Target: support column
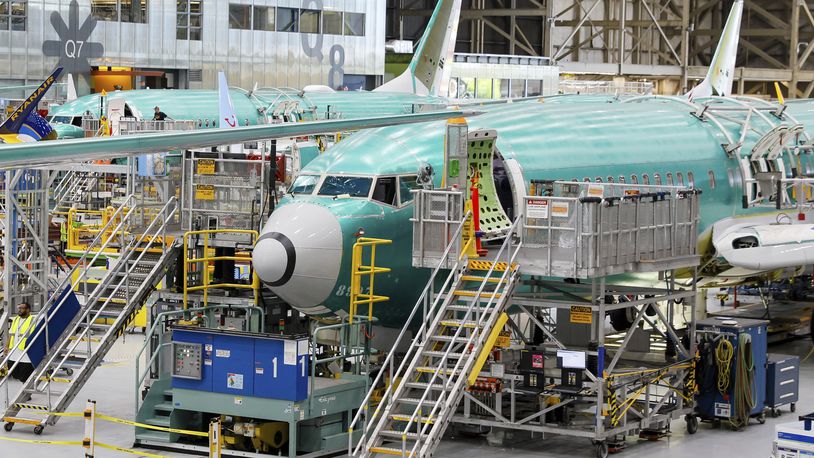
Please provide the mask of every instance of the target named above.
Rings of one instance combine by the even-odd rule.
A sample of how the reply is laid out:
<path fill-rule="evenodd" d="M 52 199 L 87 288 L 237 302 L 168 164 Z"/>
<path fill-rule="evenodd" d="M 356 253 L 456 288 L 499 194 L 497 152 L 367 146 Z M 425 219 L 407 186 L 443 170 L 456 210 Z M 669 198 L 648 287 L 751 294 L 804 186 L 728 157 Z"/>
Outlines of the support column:
<path fill-rule="evenodd" d="M 792 7 L 790 29 L 791 36 L 789 50 L 789 64 L 791 71 L 791 79 L 787 98 L 792 99 L 797 98 L 799 75 L 798 53 L 800 21 L 800 12 L 801 4 L 800 0 L 793 0 Z"/>

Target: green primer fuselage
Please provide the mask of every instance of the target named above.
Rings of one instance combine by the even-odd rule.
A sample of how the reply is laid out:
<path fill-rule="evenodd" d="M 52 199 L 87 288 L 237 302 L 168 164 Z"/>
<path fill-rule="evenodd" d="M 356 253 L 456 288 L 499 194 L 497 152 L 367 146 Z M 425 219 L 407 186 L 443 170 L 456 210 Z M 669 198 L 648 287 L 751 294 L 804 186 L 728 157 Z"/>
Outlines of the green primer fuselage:
<path fill-rule="evenodd" d="M 469 130 L 492 129 L 497 131 L 497 148 L 505 160 L 515 159 L 522 170 L 524 184 L 513 183 L 527 190 L 531 180 L 592 180 L 624 177 L 629 184 L 634 174 L 641 184 L 646 174 L 654 185 L 656 173 L 667 186 L 668 173 L 675 184 L 691 184 L 702 191 L 701 230 L 706 230 L 721 219 L 755 211 L 741 209 L 742 196 L 740 162 L 727 156 L 723 146 L 729 142 L 716 124 L 695 115 L 699 107 L 677 98 L 650 97 L 621 103 L 612 99 L 586 102 L 577 97 L 571 103 L 561 98 L 558 103 L 526 102 L 488 108 L 481 116 L 469 118 Z M 379 248 L 378 263 L 393 270 L 377 279 L 375 293 L 390 296 L 392 301 L 376 307 L 375 314 L 386 326 L 401 326 L 428 280 L 429 269 L 416 269 L 411 266 L 412 204 L 395 208 L 360 198 L 332 198 L 298 195 L 285 197 L 279 206 L 295 202 L 314 201 L 330 209 L 339 219 L 343 234 L 341 270 L 334 291 L 320 304 L 294 304 L 302 308 L 322 305 L 334 312 L 347 310 L 353 234 L 363 227 L 365 236 L 392 239 L 393 245 Z M 391 127 L 362 132 L 338 144 L 304 168 L 302 174 L 383 175 L 414 174 L 423 163 L 430 163 L 436 172 L 435 185 L 440 186 L 446 123 L 437 122 L 429 124 Z M 759 138 L 774 125 L 802 123 L 810 132 L 814 127 L 814 102 L 799 102 L 787 106 L 787 115 L 782 121 L 770 114 L 765 117 L 753 116 L 753 127 L 743 139 L 740 156 L 748 156 Z M 715 98 L 704 101 L 715 106 L 740 106 L 741 100 Z M 735 140 L 741 136 L 738 124 L 722 122 L 722 126 Z M 748 101 L 758 106 L 763 102 Z"/>

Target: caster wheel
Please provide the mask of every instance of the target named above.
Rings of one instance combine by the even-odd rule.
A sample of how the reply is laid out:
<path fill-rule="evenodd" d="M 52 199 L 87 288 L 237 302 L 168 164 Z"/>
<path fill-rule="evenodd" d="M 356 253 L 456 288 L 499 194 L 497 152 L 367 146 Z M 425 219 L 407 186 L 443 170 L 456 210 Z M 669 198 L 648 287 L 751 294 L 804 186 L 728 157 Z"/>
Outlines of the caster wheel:
<path fill-rule="evenodd" d="M 73 369 L 69 368 L 66 369 L 66 373 L 68 376 L 72 376 L 74 372 Z"/>
<path fill-rule="evenodd" d="M 599 458 L 607 458 L 609 453 L 609 450 L 607 442 L 599 442 L 595 444 L 596 457 Z"/>
<path fill-rule="evenodd" d="M 766 417 L 764 413 L 762 413 L 757 416 L 757 421 L 761 424 L 765 424 L 766 420 Z"/>
<path fill-rule="evenodd" d="M 796 410 L 796 405 L 795 403 L 791 403 L 790 406 L 790 410 L 793 414 Z"/>
<path fill-rule="evenodd" d="M 688 414 L 685 418 L 686 425 L 688 434 L 693 435 L 698 431 L 699 422 L 697 417 Z"/>
<path fill-rule="evenodd" d="M 44 429 L 44 426 L 42 425 L 39 425 L 35 426 L 33 431 L 35 435 L 41 435 Z"/>
<path fill-rule="evenodd" d="M 771 408 L 770 414 L 772 418 L 776 418 L 780 416 L 780 411 L 777 409 L 773 408 L 772 410 Z"/>
<path fill-rule="evenodd" d="M 12 430 L 14 426 L 14 423 L 9 422 L 4 424 L 4 430 L 7 432 L 13 431 Z"/>

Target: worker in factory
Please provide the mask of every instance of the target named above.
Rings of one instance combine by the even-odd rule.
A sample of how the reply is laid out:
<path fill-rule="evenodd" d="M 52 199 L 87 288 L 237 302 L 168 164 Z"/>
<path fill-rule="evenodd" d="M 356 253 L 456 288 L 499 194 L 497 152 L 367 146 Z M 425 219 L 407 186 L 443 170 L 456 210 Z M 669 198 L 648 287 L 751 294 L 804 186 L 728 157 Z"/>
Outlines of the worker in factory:
<path fill-rule="evenodd" d="M 27 340 L 34 327 L 34 317 L 31 313 L 30 305 L 24 302 L 17 305 L 17 315 L 12 321 L 9 331 L 9 336 L 7 350 L 11 355 L 9 358 L 9 368 L 13 368 L 12 373 L 12 377 L 22 382 L 26 381 L 34 371 L 34 367 L 29 358 L 26 351 Z"/>

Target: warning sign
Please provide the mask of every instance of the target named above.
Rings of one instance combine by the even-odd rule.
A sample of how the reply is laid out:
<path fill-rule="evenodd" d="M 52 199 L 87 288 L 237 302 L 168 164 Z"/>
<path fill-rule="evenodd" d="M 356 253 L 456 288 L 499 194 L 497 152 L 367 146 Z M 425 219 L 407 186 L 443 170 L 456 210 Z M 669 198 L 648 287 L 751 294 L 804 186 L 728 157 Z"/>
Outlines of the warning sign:
<path fill-rule="evenodd" d="M 510 339 L 511 333 L 508 331 L 501 331 L 495 342 L 495 347 L 502 348 L 509 348 L 510 344 Z"/>
<path fill-rule="evenodd" d="M 545 199 L 529 199 L 527 202 L 527 217 L 530 218 L 547 219 L 549 214 L 549 201 Z"/>
<path fill-rule="evenodd" d="M 195 199 L 200 200 L 215 200 L 215 189 L 214 185 L 196 185 L 195 195 Z"/>
<path fill-rule="evenodd" d="M 552 202 L 551 214 L 553 217 L 566 218 L 569 216 L 570 210 L 570 206 L 568 202 Z"/>
<path fill-rule="evenodd" d="M 197 166 L 197 173 L 201 175 L 215 175 L 215 161 L 211 159 L 203 159 L 198 161 Z"/>
<path fill-rule="evenodd" d="M 593 313 L 591 307 L 585 306 L 570 306 L 570 322 L 578 324 L 591 324 L 592 322 Z"/>
<path fill-rule="evenodd" d="M 589 197 L 597 197 L 602 198 L 604 195 L 604 186 L 602 185 L 598 185 L 592 184 L 588 186 L 587 195 Z"/>

